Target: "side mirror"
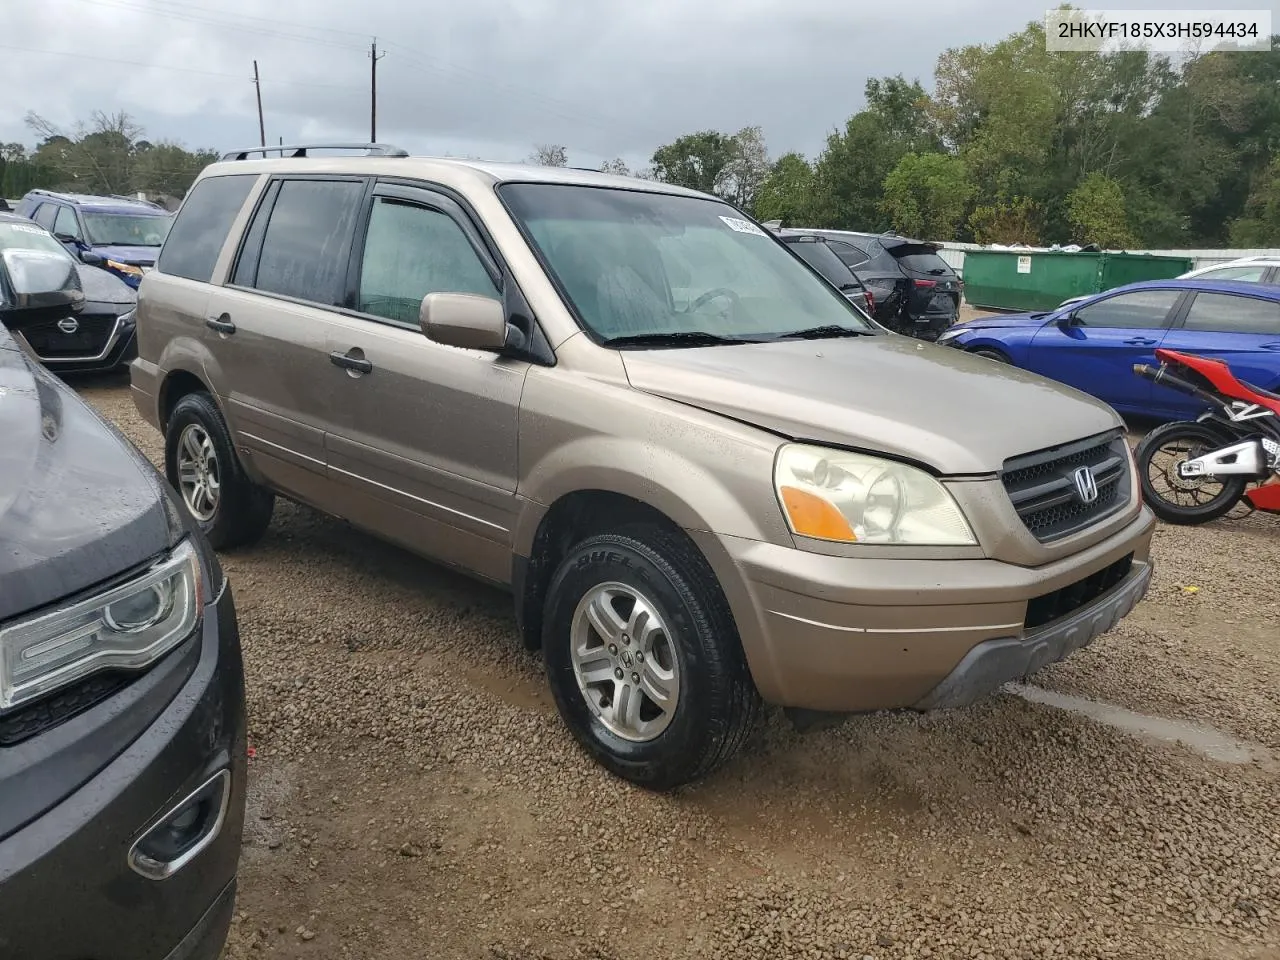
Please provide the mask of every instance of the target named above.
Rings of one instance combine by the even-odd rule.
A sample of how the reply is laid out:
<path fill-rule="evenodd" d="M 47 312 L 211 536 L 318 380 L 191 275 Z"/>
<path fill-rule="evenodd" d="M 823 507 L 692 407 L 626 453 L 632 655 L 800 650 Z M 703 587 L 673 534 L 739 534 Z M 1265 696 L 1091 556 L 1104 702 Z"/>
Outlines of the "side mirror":
<path fill-rule="evenodd" d="M 85 297 L 75 261 L 63 254 L 49 251 L 13 248 L 0 251 L 0 321 L 12 329 L 21 329 L 29 325 L 51 319 L 60 319 L 83 308 Z"/>
<path fill-rule="evenodd" d="M 420 328 L 428 339 L 449 346 L 495 352 L 501 351 L 507 345 L 508 331 L 505 309 L 501 301 L 494 298 L 470 294 L 450 293 L 432 293 L 424 297 L 420 309 Z"/>
<path fill-rule="evenodd" d="M 94 266 L 101 266 L 106 263 L 106 258 L 91 250 L 85 249 L 79 252 L 79 257 L 81 261 L 87 265 Z"/>
<path fill-rule="evenodd" d="M 1061 329 L 1065 330 L 1078 325 L 1079 321 L 1074 311 L 1071 311 L 1059 317 L 1056 322 Z"/>

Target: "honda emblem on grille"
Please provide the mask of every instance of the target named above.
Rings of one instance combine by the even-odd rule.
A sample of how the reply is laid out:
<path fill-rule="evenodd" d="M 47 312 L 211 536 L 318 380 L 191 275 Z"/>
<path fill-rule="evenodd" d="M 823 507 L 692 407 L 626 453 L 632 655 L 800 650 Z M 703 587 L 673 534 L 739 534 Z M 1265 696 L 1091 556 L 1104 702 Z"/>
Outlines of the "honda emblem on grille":
<path fill-rule="evenodd" d="M 1082 467 L 1073 472 L 1073 478 L 1078 498 L 1083 504 L 1091 504 L 1098 499 L 1099 493 L 1096 479 L 1090 467 Z"/>
<path fill-rule="evenodd" d="M 78 321 L 73 317 L 69 317 L 61 319 L 57 323 L 57 327 L 63 332 L 67 334 L 73 334 L 77 332 L 79 328 Z"/>

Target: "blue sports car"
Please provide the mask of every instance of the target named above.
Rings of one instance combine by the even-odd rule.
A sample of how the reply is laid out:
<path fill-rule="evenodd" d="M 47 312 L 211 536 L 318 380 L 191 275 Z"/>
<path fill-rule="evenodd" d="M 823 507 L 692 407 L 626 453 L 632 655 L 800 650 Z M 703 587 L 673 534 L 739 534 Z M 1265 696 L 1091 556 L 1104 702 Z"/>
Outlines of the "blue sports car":
<path fill-rule="evenodd" d="M 1052 312 L 990 316 L 954 325 L 944 332 L 938 342 L 1039 373 L 1104 400 L 1121 413 L 1170 420 L 1196 417 L 1203 406 L 1193 398 L 1134 375 L 1133 366 L 1138 363 L 1157 364 L 1154 352 L 1158 346 L 1225 360 L 1238 378 L 1269 391 L 1280 391 L 1280 286 L 1235 281 L 1174 279 L 1130 284 L 1063 306 Z"/>

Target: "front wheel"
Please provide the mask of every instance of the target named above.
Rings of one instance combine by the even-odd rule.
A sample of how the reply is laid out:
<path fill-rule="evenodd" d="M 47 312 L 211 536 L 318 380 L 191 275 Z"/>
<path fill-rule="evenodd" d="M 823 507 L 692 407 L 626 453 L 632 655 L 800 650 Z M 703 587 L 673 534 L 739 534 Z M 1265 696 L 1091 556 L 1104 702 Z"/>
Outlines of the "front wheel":
<path fill-rule="evenodd" d="M 1232 442 L 1230 437 L 1210 426 L 1192 421 L 1163 424 L 1146 435 L 1136 448 L 1135 457 L 1144 499 L 1159 518 L 1173 524 L 1188 525 L 1205 523 L 1225 515 L 1239 502 L 1247 486 L 1247 479 L 1237 475 L 1187 478 L 1179 476 L 1178 465 Z"/>
<path fill-rule="evenodd" d="M 550 685 L 562 718 L 586 752 L 612 773 L 649 789 L 667 790 L 703 777 L 736 754 L 757 720 L 760 705 L 728 606 L 709 567 L 692 545 L 654 526 L 631 531 L 594 536 L 573 547 L 554 573 L 547 597 L 543 649 Z"/>

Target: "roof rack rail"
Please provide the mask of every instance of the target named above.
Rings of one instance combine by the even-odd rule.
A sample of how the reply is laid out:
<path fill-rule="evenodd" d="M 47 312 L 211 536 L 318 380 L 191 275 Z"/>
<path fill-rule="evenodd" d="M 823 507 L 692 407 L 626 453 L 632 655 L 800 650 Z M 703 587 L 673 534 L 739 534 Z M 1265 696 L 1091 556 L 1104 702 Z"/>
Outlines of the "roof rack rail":
<path fill-rule="evenodd" d="M 403 158 L 409 156 L 408 152 L 401 148 L 386 143 L 315 143 L 313 144 L 265 146 L 254 147 L 231 151 L 223 154 L 220 160 L 247 160 L 250 155 L 261 154 L 264 159 L 270 154 L 278 153 L 282 159 L 287 155 L 291 158 L 307 157 L 309 150 L 338 150 L 365 151 L 366 155 Z"/>
<path fill-rule="evenodd" d="M 106 195 L 111 199 L 117 199 L 127 201 L 133 203 L 141 203 L 159 209 L 164 209 L 161 205 L 153 201 L 147 199 L 134 196 L 115 194 Z"/>

